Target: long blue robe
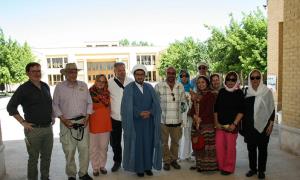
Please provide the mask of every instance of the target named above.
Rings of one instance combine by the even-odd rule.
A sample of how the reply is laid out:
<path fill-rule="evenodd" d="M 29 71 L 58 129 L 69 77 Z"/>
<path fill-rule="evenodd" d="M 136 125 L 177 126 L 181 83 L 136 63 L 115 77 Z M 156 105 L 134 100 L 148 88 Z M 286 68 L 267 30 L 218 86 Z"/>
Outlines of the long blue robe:
<path fill-rule="evenodd" d="M 121 107 L 122 127 L 124 131 L 123 137 L 124 139 L 123 164 L 123 168 L 128 171 L 136 172 L 141 173 L 145 170 L 151 170 L 152 168 L 160 170 L 162 166 L 162 156 L 160 124 L 161 110 L 159 100 L 153 88 L 150 84 L 144 83 L 143 89 L 144 93 L 142 94 L 134 82 L 132 82 L 125 87 L 122 100 Z M 151 117 L 147 120 L 139 118 L 139 112 L 146 110 L 151 111 Z"/>

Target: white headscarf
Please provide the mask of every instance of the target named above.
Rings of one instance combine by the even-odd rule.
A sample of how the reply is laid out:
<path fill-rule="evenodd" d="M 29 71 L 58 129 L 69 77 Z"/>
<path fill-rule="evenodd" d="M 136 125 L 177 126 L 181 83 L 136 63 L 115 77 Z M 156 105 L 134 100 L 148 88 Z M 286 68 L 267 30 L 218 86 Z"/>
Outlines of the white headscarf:
<path fill-rule="evenodd" d="M 261 133 L 263 131 L 267 124 L 269 119 L 273 112 L 275 108 L 274 103 L 273 95 L 271 91 L 267 86 L 263 84 L 263 79 L 260 71 L 255 69 L 250 72 L 248 79 L 248 89 L 246 97 L 248 97 L 255 96 L 254 109 L 254 127 L 257 131 Z M 250 77 L 253 72 L 257 72 L 259 73 L 261 77 L 259 86 L 258 86 L 257 90 L 254 90 L 252 86 Z"/>
<path fill-rule="evenodd" d="M 233 71 L 229 71 L 231 72 L 228 72 L 225 78 L 223 83 L 224 87 L 227 91 L 232 92 L 238 89 L 239 89 L 240 83 L 239 77 L 237 73 Z M 233 73 L 232 72 L 236 74 L 237 80 L 235 85 L 231 88 L 229 88 L 226 84 L 226 78 L 228 78 L 229 73 Z M 229 77 L 230 79 L 230 76 Z"/>

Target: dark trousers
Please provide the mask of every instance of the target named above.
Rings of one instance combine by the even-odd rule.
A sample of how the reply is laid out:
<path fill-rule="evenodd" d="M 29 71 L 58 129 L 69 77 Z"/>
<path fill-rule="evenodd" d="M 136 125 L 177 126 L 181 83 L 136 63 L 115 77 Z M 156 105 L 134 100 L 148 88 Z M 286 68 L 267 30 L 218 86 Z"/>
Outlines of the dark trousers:
<path fill-rule="evenodd" d="M 114 120 L 116 119 L 111 118 L 112 122 L 112 130 L 110 134 L 110 144 L 112 148 L 114 154 L 113 158 L 114 162 L 122 163 L 122 148 L 121 144 L 122 134 L 122 122 L 120 121 Z"/>
<path fill-rule="evenodd" d="M 249 165 L 250 169 L 254 171 L 265 172 L 266 170 L 267 154 L 268 142 L 263 142 L 265 143 L 247 143 L 248 155 L 249 161 Z M 257 148 L 258 150 L 258 167 L 257 164 Z"/>

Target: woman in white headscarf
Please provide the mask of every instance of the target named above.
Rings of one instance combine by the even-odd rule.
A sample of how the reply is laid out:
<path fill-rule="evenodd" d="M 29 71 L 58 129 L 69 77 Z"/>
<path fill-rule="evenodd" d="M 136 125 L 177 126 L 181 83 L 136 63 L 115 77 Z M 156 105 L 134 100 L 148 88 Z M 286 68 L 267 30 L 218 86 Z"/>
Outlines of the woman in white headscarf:
<path fill-rule="evenodd" d="M 274 121 L 275 113 L 275 109 L 274 104 L 273 95 L 271 91 L 267 86 L 263 84 L 262 76 L 260 71 L 255 69 L 249 74 L 248 81 L 248 90 L 245 91 L 245 112 L 242 125 L 243 131 L 244 139 L 247 144 L 249 162 L 250 170 L 246 174 L 247 178 L 257 174 L 259 179 L 264 179 L 265 175 L 264 173 L 266 169 L 267 155 L 267 149 L 270 135 L 272 131 Z M 257 148 L 258 149 L 258 159 L 257 157 Z M 259 160 L 257 164 L 257 159 Z"/>

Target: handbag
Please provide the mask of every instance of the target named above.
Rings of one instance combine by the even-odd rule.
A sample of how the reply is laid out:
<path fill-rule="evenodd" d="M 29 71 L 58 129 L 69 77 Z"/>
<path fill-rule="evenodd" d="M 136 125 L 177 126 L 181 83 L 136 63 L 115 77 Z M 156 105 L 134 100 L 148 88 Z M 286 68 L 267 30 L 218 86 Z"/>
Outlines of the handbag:
<path fill-rule="evenodd" d="M 204 137 L 202 136 L 204 135 L 199 135 L 197 136 L 192 136 L 191 139 L 192 145 L 192 149 L 195 151 L 199 151 L 203 149 L 204 149 L 205 141 Z"/>

